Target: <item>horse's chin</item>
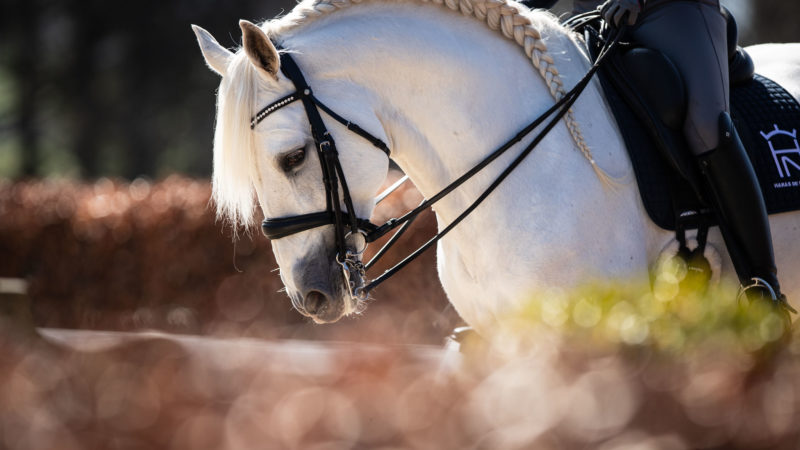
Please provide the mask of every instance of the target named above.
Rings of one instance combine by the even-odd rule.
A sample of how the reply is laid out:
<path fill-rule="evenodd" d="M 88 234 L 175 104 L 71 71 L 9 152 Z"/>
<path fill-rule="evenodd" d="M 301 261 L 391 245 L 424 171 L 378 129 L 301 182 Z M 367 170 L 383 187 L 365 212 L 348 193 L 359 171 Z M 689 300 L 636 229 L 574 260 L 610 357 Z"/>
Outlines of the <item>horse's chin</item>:
<path fill-rule="evenodd" d="M 346 315 L 344 308 L 333 305 L 327 305 L 324 308 L 309 315 L 309 316 L 315 323 L 320 324 L 325 324 L 334 323 L 338 321 Z"/>
<path fill-rule="evenodd" d="M 334 301 L 328 301 L 324 304 L 315 312 L 307 315 L 317 324 L 327 324 L 334 323 L 349 315 L 363 310 L 362 303 L 355 299 L 345 295 Z"/>
<path fill-rule="evenodd" d="M 322 317 L 318 315 L 312 315 L 310 316 L 313 321 L 317 324 L 331 324 L 337 322 L 346 315 L 344 315 L 343 313 L 343 315 L 333 318 Z"/>

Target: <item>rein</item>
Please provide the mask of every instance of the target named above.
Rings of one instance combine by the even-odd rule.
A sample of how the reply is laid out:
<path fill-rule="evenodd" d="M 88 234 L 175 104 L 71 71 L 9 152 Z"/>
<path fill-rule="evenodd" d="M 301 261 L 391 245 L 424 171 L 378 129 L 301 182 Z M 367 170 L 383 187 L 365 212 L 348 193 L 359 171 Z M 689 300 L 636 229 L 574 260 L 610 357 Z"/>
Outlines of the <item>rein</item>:
<path fill-rule="evenodd" d="M 594 64 L 579 82 L 551 107 L 474 167 L 452 182 L 439 192 L 399 218 L 393 218 L 379 226 L 355 216 L 351 197 L 339 159 L 335 144 L 322 119 L 320 109 L 332 118 L 366 140 L 390 157 L 390 150 L 386 144 L 357 125 L 343 118 L 315 97 L 298 66 L 288 53 L 280 53 L 281 71 L 293 83 L 297 91 L 280 99 L 262 109 L 251 119 L 251 129 L 272 113 L 298 100 L 302 102 L 308 118 L 322 168 L 323 181 L 326 191 L 326 210 L 321 212 L 278 218 L 268 218 L 262 222 L 262 232 L 270 239 L 277 239 L 322 226 L 333 224 L 337 251 L 336 260 L 342 266 L 350 296 L 364 300 L 373 289 L 399 271 L 446 235 L 485 200 L 544 138 L 567 113 L 587 85 L 606 57 L 617 45 L 624 30 L 618 29 L 606 42 Z M 366 284 L 366 271 L 378 261 L 409 227 L 419 214 L 446 196 L 526 137 L 551 116 L 543 128 L 525 148 L 476 200 L 445 228 L 408 256 L 376 278 Z M 392 231 L 400 228 L 366 265 L 361 262 L 360 257 L 367 245 Z M 364 248 L 352 252 L 347 245 L 347 239 L 352 235 L 362 235 L 365 241 Z M 345 208 L 341 208 L 339 190 L 340 184 Z M 398 184 L 379 196 L 380 201 Z"/>

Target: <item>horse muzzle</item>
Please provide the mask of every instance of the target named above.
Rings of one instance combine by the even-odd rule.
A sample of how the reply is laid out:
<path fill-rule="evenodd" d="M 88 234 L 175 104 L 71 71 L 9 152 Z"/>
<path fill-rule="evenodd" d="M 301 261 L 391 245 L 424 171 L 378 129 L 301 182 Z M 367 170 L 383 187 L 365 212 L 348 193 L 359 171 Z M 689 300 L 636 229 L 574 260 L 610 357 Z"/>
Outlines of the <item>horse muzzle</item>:
<path fill-rule="evenodd" d="M 347 299 L 335 299 L 330 295 L 318 290 L 310 290 L 304 296 L 302 303 L 305 314 L 319 324 L 336 322 L 346 314 L 346 303 Z"/>
<path fill-rule="evenodd" d="M 344 272 L 343 266 L 328 252 L 312 252 L 295 264 L 292 271 L 295 286 L 290 295 L 293 304 L 300 313 L 312 319 L 318 324 L 336 322 L 344 316 L 355 311 L 358 301 L 350 292 L 349 284 L 352 280 Z"/>

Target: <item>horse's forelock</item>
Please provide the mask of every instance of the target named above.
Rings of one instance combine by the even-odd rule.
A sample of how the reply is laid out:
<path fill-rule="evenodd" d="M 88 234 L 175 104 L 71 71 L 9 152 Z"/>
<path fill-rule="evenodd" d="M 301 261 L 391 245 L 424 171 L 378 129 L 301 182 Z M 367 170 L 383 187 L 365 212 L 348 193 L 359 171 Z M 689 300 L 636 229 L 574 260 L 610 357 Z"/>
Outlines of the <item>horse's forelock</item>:
<path fill-rule="evenodd" d="M 216 205 L 218 218 L 229 221 L 235 232 L 240 225 L 248 229 L 252 224 L 255 206 L 255 201 L 253 185 L 259 178 L 255 156 L 255 145 L 250 126 L 251 117 L 257 96 L 260 77 L 244 53 L 240 50 L 232 59 L 218 91 L 216 126 L 214 140 L 214 163 L 212 181 L 212 196 Z"/>

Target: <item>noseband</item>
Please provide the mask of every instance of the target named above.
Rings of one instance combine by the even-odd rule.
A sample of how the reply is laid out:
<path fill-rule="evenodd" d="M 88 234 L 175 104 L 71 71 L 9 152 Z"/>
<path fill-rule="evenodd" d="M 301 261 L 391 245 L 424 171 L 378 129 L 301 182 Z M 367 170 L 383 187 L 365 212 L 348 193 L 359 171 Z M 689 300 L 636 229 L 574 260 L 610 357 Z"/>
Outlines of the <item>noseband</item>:
<path fill-rule="evenodd" d="M 347 184 L 339 159 L 335 143 L 321 118 L 320 109 L 329 116 L 385 153 L 389 157 L 391 152 L 384 142 L 336 113 L 315 97 L 299 68 L 288 52 L 280 53 L 281 72 L 295 85 L 295 92 L 276 101 L 259 111 L 251 120 L 251 129 L 272 113 L 298 100 L 302 101 L 320 161 L 326 194 L 326 211 L 278 218 L 268 218 L 262 222 L 262 232 L 268 239 L 278 239 L 323 226 L 334 225 L 336 248 L 336 260 L 341 265 L 351 297 L 365 299 L 372 289 L 396 273 L 447 234 L 479 205 L 522 161 L 569 110 L 605 58 L 616 46 L 622 34 L 620 29 L 615 34 L 607 40 L 593 66 L 575 86 L 551 107 L 507 142 L 486 157 L 474 167 L 417 207 L 399 218 L 394 218 L 379 226 L 356 216 Z M 525 148 L 482 194 L 454 220 L 421 247 L 377 278 L 366 284 L 366 271 L 392 246 L 418 215 L 461 185 L 543 124 L 549 118 L 543 128 Z M 350 249 L 347 245 L 347 238 L 351 235 L 362 235 L 368 244 L 397 228 L 397 232 L 366 266 L 359 259 L 364 249 Z M 341 201 L 339 191 L 341 185 Z M 344 203 L 344 211 L 340 202 Z"/>

